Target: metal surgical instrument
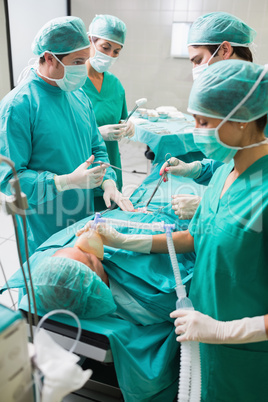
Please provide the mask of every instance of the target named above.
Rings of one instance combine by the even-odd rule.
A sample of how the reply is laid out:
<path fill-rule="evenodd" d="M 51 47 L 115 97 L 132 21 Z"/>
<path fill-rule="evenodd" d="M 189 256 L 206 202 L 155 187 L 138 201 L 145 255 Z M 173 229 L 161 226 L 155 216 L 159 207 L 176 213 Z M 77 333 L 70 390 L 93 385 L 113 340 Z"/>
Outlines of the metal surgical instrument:
<path fill-rule="evenodd" d="M 158 182 L 154 190 L 145 207 L 146 208 L 147 208 L 154 196 L 160 186 L 162 182 L 166 177 L 167 173 L 165 172 L 164 172 L 158 181 Z M 168 153 L 165 156 L 165 160 L 167 164 L 168 162 L 168 166 L 170 166 L 169 160 L 170 158 L 167 159 L 168 155 L 172 156 L 170 155 L 172 154 Z"/>
<path fill-rule="evenodd" d="M 135 103 L 137 104 L 135 106 L 132 110 L 128 116 L 124 121 L 123 123 L 127 123 L 128 120 L 136 110 L 138 108 L 143 105 L 147 102 L 147 98 L 142 98 L 138 100 L 137 99 Z"/>
<path fill-rule="evenodd" d="M 104 167 L 109 167 L 120 170 L 125 173 L 134 174 L 143 174 L 143 172 L 129 171 L 122 169 L 116 166 L 112 165 L 109 163 L 102 161 L 95 161 L 91 163 L 91 165 L 98 164 L 106 166 Z"/>

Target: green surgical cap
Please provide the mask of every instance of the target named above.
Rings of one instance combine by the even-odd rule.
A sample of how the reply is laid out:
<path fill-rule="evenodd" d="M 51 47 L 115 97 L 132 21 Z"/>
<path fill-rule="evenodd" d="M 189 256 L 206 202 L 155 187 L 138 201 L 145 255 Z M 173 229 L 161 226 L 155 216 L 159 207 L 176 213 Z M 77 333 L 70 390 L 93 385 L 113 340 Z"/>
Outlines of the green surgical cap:
<path fill-rule="evenodd" d="M 119 44 L 123 46 L 125 41 L 126 33 L 126 27 L 125 23 L 118 18 L 114 16 L 108 15 L 97 15 L 93 20 L 89 26 L 89 30 L 88 34 L 95 37 L 105 39 Z"/>
<path fill-rule="evenodd" d="M 32 274 L 32 278 L 37 308 L 47 312 L 57 309 L 65 309 L 74 312 L 80 319 L 85 319 L 97 317 L 115 312 L 116 308 L 111 291 L 95 272 L 82 263 L 68 258 L 56 257 L 45 257 L 42 261 L 34 270 Z"/>
<path fill-rule="evenodd" d="M 240 60 L 225 60 L 213 64 L 206 69 L 194 82 L 190 95 L 188 106 L 188 112 L 199 115 L 215 118 L 223 119 L 245 98 L 262 72 L 264 72 L 264 76 L 259 84 L 250 96 L 228 120 L 242 122 L 249 122 L 257 119 L 268 113 L 268 65 L 262 66 L 253 63 Z"/>
<path fill-rule="evenodd" d="M 197 45 L 207 45 L 220 44 L 224 41 L 229 41 L 232 46 L 242 46 L 246 47 L 253 42 L 257 32 L 251 28 L 240 19 L 230 14 L 223 12 L 214 12 L 199 17 L 191 26 L 188 37 L 188 46 Z"/>
<path fill-rule="evenodd" d="M 32 50 L 35 55 L 40 56 L 44 55 L 45 51 L 49 51 L 55 54 L 66 54 L 81 50 L 89 47 L 90 43 L 88 37 L 84 23 L 80 18 L 74 17 L 60 17 L 50 21 L 43 26 L 37 34 L 32 44 Z"/>

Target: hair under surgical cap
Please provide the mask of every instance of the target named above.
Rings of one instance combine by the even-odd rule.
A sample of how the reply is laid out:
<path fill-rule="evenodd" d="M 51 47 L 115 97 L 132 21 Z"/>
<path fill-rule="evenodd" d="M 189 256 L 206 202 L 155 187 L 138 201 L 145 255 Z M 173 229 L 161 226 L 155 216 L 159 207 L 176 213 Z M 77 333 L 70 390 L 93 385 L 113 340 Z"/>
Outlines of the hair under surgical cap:
<path fill-rule="evenodd" d="M 188 46 L 197 45 L 209 45 L 220 44 L 224 41 L 229 41 L 232 46 L 242 46 L 246 47 L 253 42 L 257 32 L 251 28 L 240 19 L 230 14 L 223 12 L 214 12 L 199 17 L 191 26 L 188 37 Z"/>
<path fill-rule="evenodd" d="M 240 60 L 224 60 L 211 65 L 195 80 L 191 91 L 187 110 L 191 113 L 204 116 L 223 119 L 242 101 L 249 92 L 259 77 L 262 72 L 264 76 L 261 81 L 250 96 L 228 120 L 240 122 L 247 122 L 254 121 L 268 113 L 268 65 L 262 66 L 253 63 Z"/>
<path fill-rule="evenodd" d="M 32 278 L 37 307 L 42 310 L 48 312 L 55 309 L 66 309 L 75 313 L 79 318 L 84 319 L 97 317 L 115 312 L 116 308 L 111 291 L 95 272 L 82 263 L 68 258 L 56 257 L 45 257 L 42 261 L 34 270 L 32 274 Z"/>
<path fill-rule="evenodd" d="M 88 37 L 84 23 L 79 17 L 72 17 L 61 17 L 51 20 L 43 26 L 37 34 L 32 44 L 32 50 L 35 55 L 42 56 L 44 55 L 45 51 L 49 51 L 55 54 L 66 54 L 81 50 L 89 47 L 90 43 Z"/>
<path fill-rule="evenodd" d="M 89 26 L 89 30 L 88 34 L 95 37 L 105 39 L 114 42 L 123 46 L 125 41 L 126 33 L 126 27 L 125 23 L 118 18 L 114 16 L 108 15 L 96 15 Z"/>

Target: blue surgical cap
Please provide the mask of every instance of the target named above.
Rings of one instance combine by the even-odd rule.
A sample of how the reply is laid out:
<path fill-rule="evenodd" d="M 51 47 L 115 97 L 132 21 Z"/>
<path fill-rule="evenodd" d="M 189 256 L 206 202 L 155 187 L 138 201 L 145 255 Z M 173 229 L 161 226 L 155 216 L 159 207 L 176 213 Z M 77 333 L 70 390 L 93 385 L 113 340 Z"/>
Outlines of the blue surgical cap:
<path fill-rule="evenodd" d="M 263 66 L 253 63 L 240 60 L 225 60 L 213 64 L 206 69 L 194 82 L 190 95 L 188 106 L 188 112 L 199 115 L 215 118 L 223 119 L 245 98 L 263 71 L 264 75 L 261 81 L 253 92 L 245 102 L 228 120 L 240 122 L 248 122 L 253 121 L 267 114 L 268 110 L 268 65 Z"/>
<path fill-rule="evenodd" d="M 96 15 L 89 26 L 89 30 L 88 34 L 95 37 L 105 39 L 119 44 L 123 46 L 125 41 L 126 33 L 126 27 L 125 23 L 118 18 L 114 16 L 108 15 Z"/>
<path fill-rule="evenodd" d="M 44 55 L 45 51 L 49 51 L 55 54 L 63 54 L 72 53 L 89 47 L 90 43 L 88 37 L 84 23 L 80 18 L 74 17 L 60 17 L 49 21 L 43 26 L 37 34 L 32 44 L 32 50 L 35 55 L 40 56 Z"/>
<path fill-rule="evenodd" d="M 46 257 L 35 268 L 32 274 L 32 278 L 37 308 L 47 312 L 56 309 L 66 309 L 75 313 L 79 318 L 84 319 L 97 317 L 115 312 L 116 308 L 111 291 L 107 285 L 101 280 L 99 276 L 88 267 L 82 263 L 69 258 L 55 257 Z"/>
<path fill-rule="evenodd" d="M 191 26 L 188 37 L 188 46 L 197 45 L 209 45 L 220 44 L 224 41 L 229 41 L 232 46 L 242 46 L 246 47 L 253 42 L 257 32 L 251 28 L 240 19 L 230 14 L 223 12 L 214 12 L 199 17 Z"/>

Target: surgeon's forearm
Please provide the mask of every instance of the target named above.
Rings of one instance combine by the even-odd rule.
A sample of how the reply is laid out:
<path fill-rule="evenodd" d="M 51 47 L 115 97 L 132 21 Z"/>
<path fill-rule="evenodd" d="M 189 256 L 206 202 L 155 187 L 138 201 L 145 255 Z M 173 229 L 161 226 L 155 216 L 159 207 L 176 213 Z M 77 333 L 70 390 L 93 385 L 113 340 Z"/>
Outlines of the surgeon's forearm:
<path fill-rule="evenodd" d="M 17 173 L 20 183 L 21 191 L 26 194 L 29 207 L 37 207 L 43 204 L 56 198 L 58 194 L 54 179 L 55 174 L 48 171 L 43 171 L 38 172 L 30 169 L 22 170 L 17 169 Z M 7 195 L 13 194 L 10 182 L 1 182 L 1 188 L 3 192 Z"/>
<path fill-rule="evenodd" d="M 191 235 L 188 230 L 184 231 L 181 231 L 173 233 L 172 236 L 176 253 L 185 253 L 194 251 L 194 239 Z M 159 235 L 154 235 L 153 238 L 152 244 L 151 253 L 168 253 L 168 250 L 166 238 L 166 234 L 161 234 Z"/>
<path fill-rule="evenodd" d="M 268 338 L 268 314 L 264 316 L 264 317 L 265 328 L 266 332 Z"/>

